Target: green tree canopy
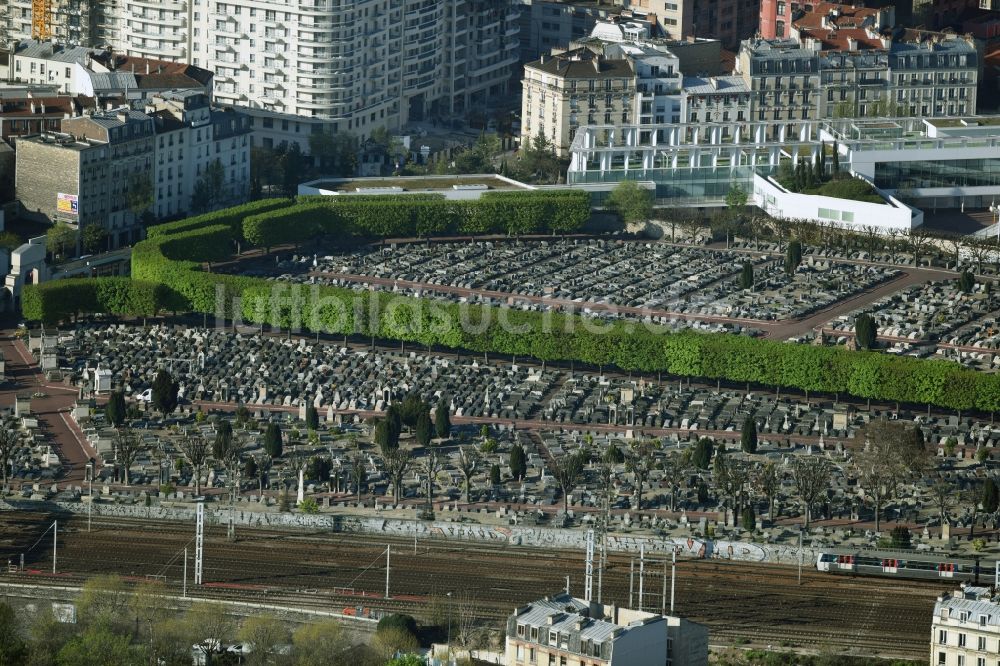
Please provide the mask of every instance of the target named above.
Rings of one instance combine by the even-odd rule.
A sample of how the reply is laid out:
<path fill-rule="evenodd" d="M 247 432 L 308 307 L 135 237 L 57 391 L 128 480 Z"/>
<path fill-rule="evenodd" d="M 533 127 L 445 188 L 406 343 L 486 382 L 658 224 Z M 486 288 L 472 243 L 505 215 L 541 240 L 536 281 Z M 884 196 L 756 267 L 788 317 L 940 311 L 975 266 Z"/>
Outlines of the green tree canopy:
<path fill-rule="evenodd" d="M 634 180 L 623 180 L 613 189 L 607 199 L 607 207 L 616 212 L 625 223 L 629 224 L 642 222 L 648 220 L 652 216 L 653 194 L 648 190 L 639 186 Z"/>

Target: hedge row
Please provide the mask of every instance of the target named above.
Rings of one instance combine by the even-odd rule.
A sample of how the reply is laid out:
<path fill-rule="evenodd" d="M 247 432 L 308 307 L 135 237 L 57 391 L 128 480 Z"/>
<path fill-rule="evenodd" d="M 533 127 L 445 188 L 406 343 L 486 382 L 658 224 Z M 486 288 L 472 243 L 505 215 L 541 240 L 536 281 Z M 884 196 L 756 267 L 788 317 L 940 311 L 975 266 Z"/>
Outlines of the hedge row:
<path fill-rule="evenodd" d="M 357 334 L 485 352 L 530 356 L 542 360 L 578 361 L 630 370 L 742 382 L 900 402 L 931 404 L 952 409 L 1000 410 L 1000 375 L 975 372 L 949 362 L 779 342 L 736 335 L 676 332 L 632 321 L 600 322 L 569 313 L 525 311 L 318 285 L 298 285 L 242 276 L 218 275 L 199 270 L 200 263 L 225 258 L 240 232 L 231 221 L 193 228 L 181 225 L 137 244 L 132 254 L 134 288 L 124 286 L 122 278 L 60 281 L 25 290 L 25 317 L 51 322 L 85 310 L 137 315 L 150 313 L 157 308 L 218 314 L 250 322 L 343 334 Z M 301 228 L 342 233 L 344 221 L 366 225 L 365 232 L 370 234 L 377 224 L 394 224 L 405 217 L 412 223 L 423 215 L 451 210 L 453 202 L 417 201 L 392 203 L 384 201 L 377 207 L 365 202 L 305 202 L 246 217 L 242 224 L 247 236 L 272 243 L 307 237 Z M 499 200 L 500 207 L 512 205 L 506 197 L 492 194 L 481 201 Z M 548 202 L 554 199 L 528 193 L 523 199 Z M 450 218 L 462 225 L 470 224 L 465 218 Z M 368 216 L 377 216 L 394 222 L 378 222 Z M 78 282 L 89 286 L 74 292 Z"/>
<path fill-rule="evenodd" d="M 121 277 L 107 277 L 96 279 L 81 278 L 60 280 L 25 286 L 22 295 L 22 311 L 25 318 L 47 324 L 53 324 L 70 319 L 81 313 L 107 313 L 123 316 L 145 317 L 154 315 L 163 309 L 170 297 L 170 289 L 164 284 Z"/>
<path fill-rule="evenodd" d="M 296 205 L 249 216 L 243 221 L 243 235 L 253 246 L 268 247 L 281 243 L 298 243 L 324 233 L 380 238 L 389 237 L 422 237 L 452 234 L 511 234 L 567 233 L 578 230 L 590 216 L 589 196 L 586 192 L 532 191 L 528 192 L 488 192 L 478 200 L 452 201 L 437 197 L 401 196 L 363 197 L 303 197 Z"/>
<path fill-rule="evenodd" d="M 228 225 L 236 234 L 241 234 L 243 221 L 248 216 L 275 210 L 293 205 L 294 200 L 285 198 L 258 200 L 237 206 L 208 213 L 201 215 L 163 224 L 152 226 L 147 229 L 147 238 L 158 238 L 219 224 Z"/>

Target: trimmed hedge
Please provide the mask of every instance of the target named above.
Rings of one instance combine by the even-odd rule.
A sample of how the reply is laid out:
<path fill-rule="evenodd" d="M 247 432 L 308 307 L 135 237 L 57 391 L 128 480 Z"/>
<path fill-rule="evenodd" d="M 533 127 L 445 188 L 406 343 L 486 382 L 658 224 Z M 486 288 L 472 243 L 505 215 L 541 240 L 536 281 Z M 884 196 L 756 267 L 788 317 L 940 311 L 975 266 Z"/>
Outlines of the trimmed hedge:
<path fill-rule="evenodd" d="M 157 238 L 219 224 L 227 225 L 236 233 L 241 234 L 243 221 L 245 217 L 287 207 L 295 204 L 294 200 L 285 198 L 259 200 L 193 217 L 187 218 L 173 222 L 152 226 L 147 229 L 147 238 Z"/>
<path fill-rule="evenodd" d="M 131 257 L 135 288 L 122 286 L 123 277 L 59 281 L 25 289 L 25 317 L 50 322 L 87 310 L 139 315 L 158 308 L 216 314 L 249 322 L 343 334 L 356 334 L 476 351 L 528 356 L 541 360 L 577 361 L 634 370 L 850 395 L 879 400 L 931 404 L 950 409 L 1000 411 L 1000 375 L 967 370 L 952 362 L 772 341 L 737 335 L 676 331 L 632 321 L 603 322 L 568 313 L 527 311 L 320 285 L 291 284 L 250 277 L 212 274 L 199 270 L 200 262 L 223 259 L 239 233 L 231 223 L 192 228 L 185 224 L 136 244 Z M 576 202 L 560 193 L 547 198 L 535 193 L 516 193 L 527 204 L 520 208 L 499 193 L 481 198 L 490 205 L 469 206 L 467 202 L 415 201 L 372 206 L 368 203 L 302 203 L 247 217 L 242 223 L 248 239 L 273 243 L 308 238 L 308 233 L 356 233 L 355 223 L 369 232 L 378 225 L 419 224 L 462 228 L 485 223 L 481 217 L 505 211 L 507 223 L 528 218 L 557 197 Z"/>
<path fill-rule="evenodd" d="M 523 234 L 566 233 L 578 230 L 590 217 L 590 197 L 586 192 L 560 191 L 530 191 L 526 192 L 486 192 L 479 200 L 459 201 L 446 200 L 439 195 L 394 195 L 388 196 L 302 197 L 297 205 L 248 216 L 243 222 L 243 237 L 254 246 L 268 247 L 283 243 L 299 243 L 323 233 L 375 238 L 428 236 L 452 234 Z"/>
<path fill-rule="evenodd" d="M 122 316 L 146 317 L 154 315 L 161 310 L 169 295 L 169 289 L 163 284 L 120 277 L 106 277 L 97 279 L 81 278 L 60 280 L 25 286 L 22 295 L 22 312 L 27 319 L 51 325 L 74 317 L 80 313 L 104 312 Z"/>

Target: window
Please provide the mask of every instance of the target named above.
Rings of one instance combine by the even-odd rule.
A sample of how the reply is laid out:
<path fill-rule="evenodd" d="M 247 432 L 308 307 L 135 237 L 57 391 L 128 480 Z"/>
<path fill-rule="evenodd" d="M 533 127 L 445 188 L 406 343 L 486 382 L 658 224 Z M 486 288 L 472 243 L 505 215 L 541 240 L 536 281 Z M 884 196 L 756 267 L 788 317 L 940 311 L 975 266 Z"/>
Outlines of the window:
<path fill-rule="evenodd" d="M 777 15 L 781 16 L 785 16 L 786 3 L 780 0 L 777 4 Z"/>
<path fill-rule="evenodd" d="M 966 634 L 962 633 L 958 633 L 958 646 L 961 647 L 966 647 L 967 642 L 966 639 Z"/>
<path fill-rule="evenodd" d="M 986 651 L 986 637 L 980 635 L 977 639 L 977 649 L 980 651 Z"/>

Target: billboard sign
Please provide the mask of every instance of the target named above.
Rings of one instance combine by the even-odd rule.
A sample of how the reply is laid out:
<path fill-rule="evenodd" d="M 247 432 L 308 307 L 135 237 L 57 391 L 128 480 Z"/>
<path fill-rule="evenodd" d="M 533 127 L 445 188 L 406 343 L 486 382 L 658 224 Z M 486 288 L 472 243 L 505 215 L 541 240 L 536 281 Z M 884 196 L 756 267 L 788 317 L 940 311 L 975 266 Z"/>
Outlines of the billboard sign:
<path fill-rule="evenodd" d="M 78 215 L 78 196 L 73 194 L 57 193 L 57 212 L 72 215 Z"/>

